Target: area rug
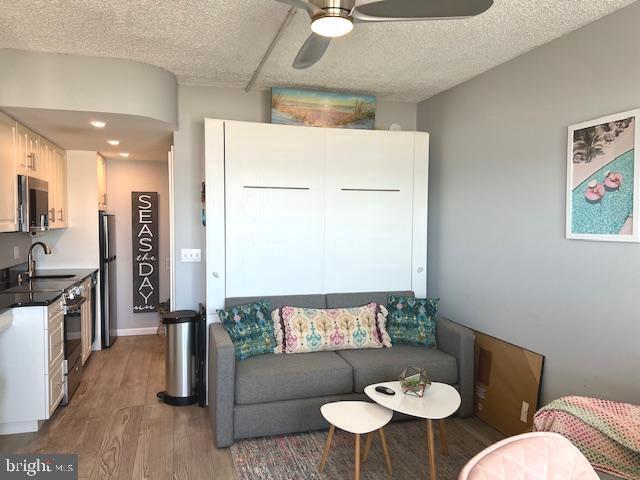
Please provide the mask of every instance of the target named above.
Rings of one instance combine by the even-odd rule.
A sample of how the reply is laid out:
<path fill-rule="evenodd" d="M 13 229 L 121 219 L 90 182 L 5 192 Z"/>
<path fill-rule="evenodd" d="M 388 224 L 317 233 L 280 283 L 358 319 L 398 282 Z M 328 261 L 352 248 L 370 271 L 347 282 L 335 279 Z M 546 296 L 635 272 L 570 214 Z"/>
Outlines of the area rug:
<path fill-rule="evenodd" d="M 347 480 L 354 477 L 354 436 L 336 429 L 327 463 L 323 474 L 318 473 L 318 466 L 327 435 L 325 431 L 238 441 L 230 448 L 238 480 Z M 426 446 L 426 429 L 424 421 L 405 421 L 388 425 L 385 430 L 392 462 L 394 479 L 428 479 L 428 458 Z M 455 418 L 447 421 L 449 456 L 442 456 L 438 429 L 434 431 L 438 480 L 455 480 L 467 461 L 488 446 L 462 426 L 463 420 Z M 379 435 L 373 437 L 371 452 L 367 461 L 362 464 L 361 480 L 388 480 Z"/>

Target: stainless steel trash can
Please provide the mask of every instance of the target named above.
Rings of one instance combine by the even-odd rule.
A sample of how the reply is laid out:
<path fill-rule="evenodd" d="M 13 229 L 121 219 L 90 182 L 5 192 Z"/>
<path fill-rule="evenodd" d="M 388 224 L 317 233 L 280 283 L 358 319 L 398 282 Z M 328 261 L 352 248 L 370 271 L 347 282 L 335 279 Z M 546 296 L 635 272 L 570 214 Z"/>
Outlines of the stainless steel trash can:
<path fill-rule="evenodd" d="M 158 393 L 158 398 L 162 399 L 166 404 L 177 406 L 191 405 L 198 401 L 197 368 L 198 364 L 197 353 L 198 324 L 201 316 L 195 311 L 184 310 L 171 312 L 163 316 L 162 321 L 166 330 L 166 350 L 165 354 L 166 390 Z"/>

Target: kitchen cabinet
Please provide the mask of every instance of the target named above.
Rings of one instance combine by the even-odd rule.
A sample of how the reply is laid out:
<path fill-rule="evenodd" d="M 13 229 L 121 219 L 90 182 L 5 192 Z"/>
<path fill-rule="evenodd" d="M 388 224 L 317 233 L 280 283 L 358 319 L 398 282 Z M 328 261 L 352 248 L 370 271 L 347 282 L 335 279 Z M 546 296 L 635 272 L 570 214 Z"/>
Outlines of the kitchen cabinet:
<path fill-rule="evenodd" d="M 97 167 L 98 189 L 98 208 L 103 211 L 107 210 L 107 196 L 106 173 L 106 162 L 105 158 L 100 155 L 97 155 Z"/>
<path fill-rule="evenodd" d="M 16 122 L 4 115 L 0 113 L 0 232 L 13 232 L 18 230 L 17 208 L 18 204 L 17 197 L 17 180 L 14 161 L 16 138 Z"/>
<path fill-rule="evenodd" d="M 91 290 L 92 286 L 90 277 L 83 282 L 82 286 L 87 300 L 81 305 L 81 323 L 82 363 L 83 366 L 91 354 L 92 348 L 92 343 L 91 336 L 93 318 L 92 317 L 92 306 L 95 299 L 92 298 Z"/>
<path fill-rule="evenodd" d="M 22 125 L 17 123 L 17 145 L 16 166 L 18 174 L 27 175 L 43 180 L 48 180 L 48 172 L 46 158 L 46 151 L 41 144 L 41 138 L 36 134 Z"/>
<path fill-rule="evenodd" d="M 64 344 L 64 311 L 61 297 L 47 307 L 25 307 L 11 309 L 2 315 L 11 315 L 12 325 L 0 335 L 0 377 L 3 383 L 2 397 L 0 401 L 0 435 L 33 431 L 38 431 L 40 421 L 49 419 L 62 400 L 64 389 Z"/>
<path fill-rule="evenodd" d="M 30 176 L 48 182 L 49 196 L 49 227 L 53 229 L 68 227 L 68 193 L 66 152 L 51 142 L 33 132 L 4 114 L 0 113 L 0 232 L 14 232 L 19 231 L 18 218 L 18 188 L 17 175 Z"/>
<path fill-rule="evenodd" d="M 67 201 L 68 194 L 67 189 L 67 162 L 65 152 L 52 145 L 48 151 L 49 157 L 49 222 L 50 229 L 68 228 Z"/>

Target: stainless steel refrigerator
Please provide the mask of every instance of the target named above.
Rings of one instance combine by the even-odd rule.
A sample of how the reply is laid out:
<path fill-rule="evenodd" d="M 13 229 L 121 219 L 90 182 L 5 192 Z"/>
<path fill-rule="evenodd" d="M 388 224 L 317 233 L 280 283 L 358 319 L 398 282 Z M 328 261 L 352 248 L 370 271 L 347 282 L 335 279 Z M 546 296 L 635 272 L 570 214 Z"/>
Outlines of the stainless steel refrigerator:
<path fill-rule="evenodd" d="M 100 295 L 102 348 L 109 348 L 115 341 L 117 337 L 117 312 L 116 289 L 117 280 L 116 277 L 116 242 L 115 215 L 103 212 L 99 212 L 99 221 L 100 259 Z"/>

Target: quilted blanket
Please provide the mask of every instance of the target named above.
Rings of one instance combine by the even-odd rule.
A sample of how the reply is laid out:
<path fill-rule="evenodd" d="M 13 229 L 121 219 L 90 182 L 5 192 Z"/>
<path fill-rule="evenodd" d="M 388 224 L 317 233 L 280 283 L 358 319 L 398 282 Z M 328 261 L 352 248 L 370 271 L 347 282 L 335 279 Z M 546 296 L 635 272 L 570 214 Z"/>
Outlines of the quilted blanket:
<path fill-rule="evenodd" d="M 592 398 L 572 396 L 555 400 L 537 412 L 534 418 L 534 430 L 556 432 L 566 437 L 579 449 L 596 469 L 631 480 L 640 480 L 640 406 Z"/>

